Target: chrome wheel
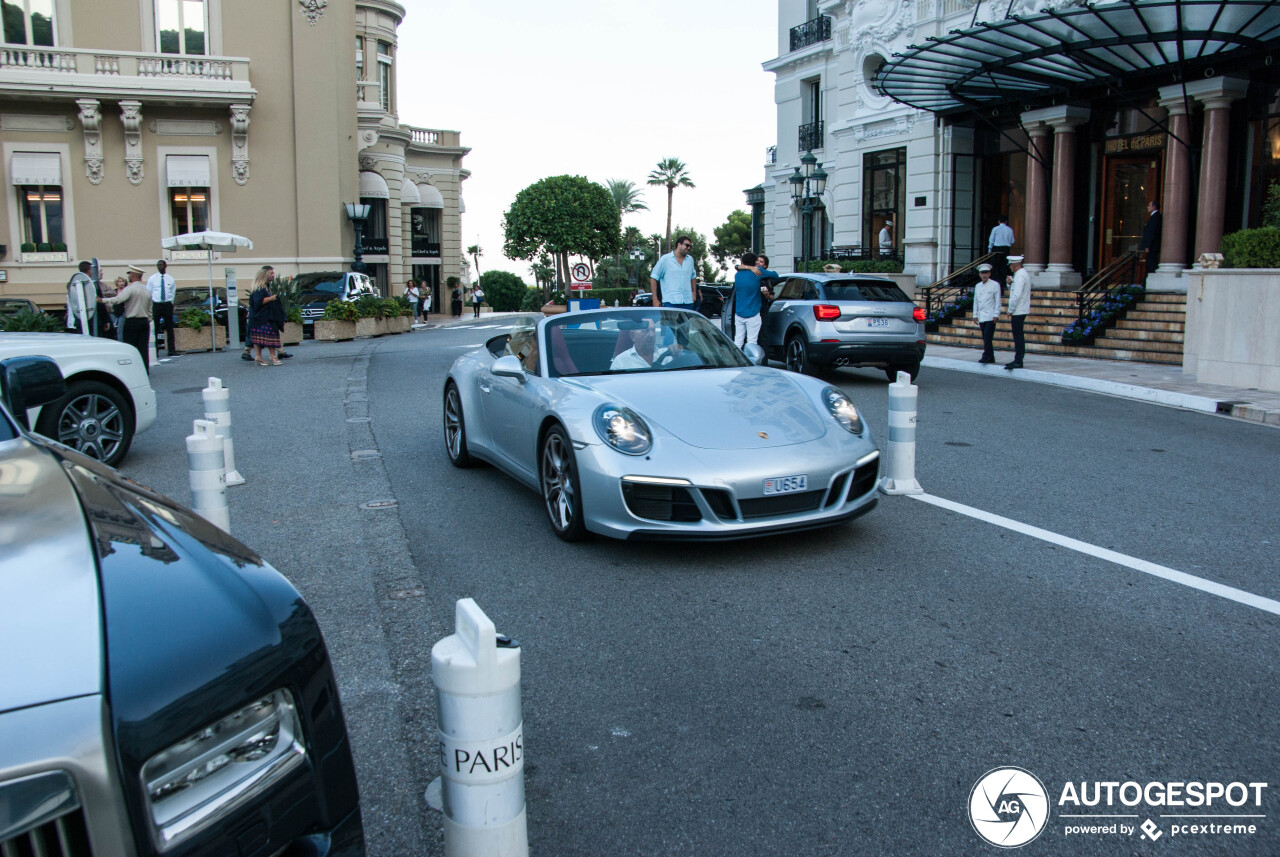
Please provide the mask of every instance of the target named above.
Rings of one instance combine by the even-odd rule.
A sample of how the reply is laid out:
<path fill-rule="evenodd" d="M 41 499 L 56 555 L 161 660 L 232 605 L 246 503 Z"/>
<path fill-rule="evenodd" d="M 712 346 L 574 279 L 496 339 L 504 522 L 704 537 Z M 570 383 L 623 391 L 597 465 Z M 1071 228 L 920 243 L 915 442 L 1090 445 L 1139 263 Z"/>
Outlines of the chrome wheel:
<path fill-rule="evenodd" d="M 113 466 L 122 460 L 131 443 L 133 430 L 131 412 L 118 392 L 104 384 L 96 382 L 82 382 L 70 385 L 67 395 L 57 402 L 47 405 L 42 411 L 36 427 L 37 431 L 85 455 Z"/>
<path fill-rule="evenodd" d="M 460 395 L 456 386 L 450 383 L 446 390 L 444 405 L 443 424 L 446 450 L 451 463 L 459 467 L 469 467 L 472 461 L 466 447 L 465 425 Z"/>
<path fill-rule="evenodd" d="M 583 537 L 586 531 L 581 512 L 582 507 L 572 446 L 563 429 L 557 426 L 549 430 L 543 442 L 540 471 L 544 504 L 554 530 L 559 537 L 568 541 L 574 541 Z"/>

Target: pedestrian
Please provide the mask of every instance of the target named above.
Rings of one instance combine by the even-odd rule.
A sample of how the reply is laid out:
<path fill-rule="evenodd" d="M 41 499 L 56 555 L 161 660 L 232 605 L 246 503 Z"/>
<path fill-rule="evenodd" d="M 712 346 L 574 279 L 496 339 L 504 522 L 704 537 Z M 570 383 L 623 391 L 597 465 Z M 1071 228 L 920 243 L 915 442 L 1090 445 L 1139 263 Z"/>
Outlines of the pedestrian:
<path fill-rule="evenodd" d="M 113 314 L 115 321 L 115 337 L 119 341 L 123 341 L 124 323 L 124 313 L 125 311 L 123 303 L 114 303 Z M 109 296 L 114 297 L 120 294 L 124 289 L 128 287 L 129 281 L 123 276 L 118 276 L 114 282 L 114 288 L 113 293 Z M 131 270 L 135 266 L 129 266 Z"/>
<path fill-rule="evenodd" d="M 1015 241 L 1015 235 L 1013 230 L 1008 224 L 1008 216 L 1002 213 L 998 219 L 998 223 L 990 232 L 988 244 L 988 253 L 997 253 L 996 258 L 992 260 L 993 268 L 993 279 L 1000 283 L 1006 283 L 1010 272 L 1008 265 L 1008 256 Z"/>
<path fill-rule="evenodd" d="M 252 342 L 248 338 L 248 331 L 242 331 L 247 341 L 242 352 L 241 359 L 253 362 L 255 359 L 252 352 Z M 260 274 L 265 272 L 267 276 L 267 284 L 269 289 L 275 284 L 276 280 L 274 269 L 272 265 L 264 265 L 260 270 Z M 292 354 L 286 352 L 282 343 L 276 355 L 282 360 L 292 358 Z M 233 308 L 229 306 L 227 308 L 228 313 L 234 310 L 238 312 L 238 307 Z M 283 307 L 280 312 L 283 314 Z"/>
<path fill-rule="evenodd" d="M 479 318 L 482 303 L 484 299 L 484 293 L 479 283 L 477 283 L 472 293 L 472 300 L 474 311 L 474 317 Z"/>
<path fill-rule="evenodd" d="M 1015 355 L 1013 361 L 1005 365 L 1005 369 L 1010 370 L 1023 368 L 1023 360 L 1025 353 L 1025 341 L 1024 324 L 1031 307 L 1031 277 L 1022 267 L 1023 256 L 1009 256 L 1008 260 L 1013 273 L 1009 278 L 1010 288 L 1008 303 L 1008 309 L 1014 343 Z"/>
<path fill-rule="evenodd" d="M 433 288 L 423 283 L 419 283 L 419 290 L 421 298 L 420 312 L 423 322 L 426 322 L 433 306 Z"/>
<path fill-rule="evenodd" d="M 79 263 L 77 273 L 73 274 L 67 285 L 67 310 L 65 320 L 65 326 L 69 332 L 79 332 L 90 336 L 95 329 L 97 304 L 96 290 L 89 274 L 92 266 L 87 260 Z"/>
<path fill-rule="evenodd" d="M 978 322 L 982 333 L 983 343 L 983 351 L 979 363 L 990 364 L 995 362 L 994 351 L 994 337 L 996 322 L 1000 314 L 1000 286 L 991 277 L 992 265 L 984 263 L 978 267 L 979 279 L 974 291 L 974 315 Z"/>
<path fill-rule="evenodd" d="M 405 297 L 410 301 L 414 316 L 415 323 L 420 322 L 422 314 L 421 301 L 421 295 L 417 285 L 413 279 L 409 279 L 406 284 L 405 293 Z"/>
<path fill-rule="evenodd" d="M 742 350 L 747 343 L 756 343 L 760 333 L 762 307 L 760 277 L 755 268 L 759 259 L 753 252 L 747 252 L 742 255 L 740 262 L 743 267 L 736 271 L 734 282 L 734 343 Z"/>
<path fill-rule="evenodd" d="M 176 293 L 176 284 L 173 277 L 167 274 L 167 263 L 163 259 L 156 262 L 157 273 L 151 275 L 147 282 L 147 288 L 151 291 L 154 326 L 157 337 L 163 329 L 167 349 L 170 357 L 175 356 L 174 309 L 174 301 Z"/>
<path fill-rule="evenodd" d="M 459 278 L 455 276 L 451 276 L 447 278 L 446 285 L 451 286 L 451 299 L 450 312 L 452 317 L 460 317 L 462 310 L 462 292 Z"/>
<path fill-rule="evenodd" d="M 757 267 L 761 281 L 762 304 L 761 311 L 761 318 L 764 319 L 775 297 L 773 287 L 779 280 L 778 274 L 770 269 L 768 256 L 761 254 L 757 254 Z M 762 325 L 761 336 L 764 334 Z"/>
<path fill-rule="evenodd" d="M 284 314 L 278 296 L 272 293 L 269 287 L 274 272 L 267 266 L 258 272 L 255 278 L 253 291 L 250 296 L 249 327 L 250 340 L 253 350 L 253 359 L 261 366 L 272 365 L 276 366 L 283 365 L 276 355 L 280 347 L 280 331 L 284 322 Z M 262 359 L 262 351 L 265 347 L 270 354 L 270 363 Z"/>
<path fill-rule="evenodd" d="M 129 278 L 127 285 L 114 296 L 104 300 L 104 304 L 118 307 L 123 309 L 121 321 L 121 341 L 135 347 L 141 355 L 142 364 L 149 375 L 150 326 L 153 315 L 153 303 L 150 289 L 141 282 L 144 271 L 138 266 L 128 265 Z"/>
<path fill-rule="evenodd" d="M 691 253 L 694 244 L 688 236 L 678 235 L 675 242 L 675 249 L 660 258 L 650 273 L 650 283 L 654 306 L 670 307 L 691 310 L 697 305 L 698 295 L 696 265 Z"/>
<path fill-rule="evenodd" d="M 892 220 L 886 220 L 878 236 L 879 253 L 881 257 L 892 257 L 894 254 L 894 243 L 893 232 L 894 224 Z"/>
<path fill-rule="evenodd" d="M 1159 262 L 1162 240 L 1162 215 L 1155 199 L 1147 202 L 1148 219 L 1145 225 L 1139 249 L 1146 251 L 1145 263 L 1148 276 L 1155 272 Z"/>

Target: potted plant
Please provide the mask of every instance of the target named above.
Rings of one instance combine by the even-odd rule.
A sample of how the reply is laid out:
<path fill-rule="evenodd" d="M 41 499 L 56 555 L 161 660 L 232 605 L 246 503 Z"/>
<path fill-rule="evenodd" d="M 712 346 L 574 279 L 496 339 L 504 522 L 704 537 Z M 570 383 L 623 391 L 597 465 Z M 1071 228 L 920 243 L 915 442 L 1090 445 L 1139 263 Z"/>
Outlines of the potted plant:
<path fill-rule="evenodd" d="M 298 345 L 302 343 L 304 333 L 301 312 L 299 308 L 291 306 L 285 310 L 286 320 L 281 336 L 282 345 Z"/>
<path fill-rule="evenodd" d="M 541 308 L 543 315 L 552 315 L 567 312 L 568 308 L 568 299 L 566 294 L 562 291 L 556 290 L 551 293 L 550 299 Z"/>
<path fill-rule="evenodd" d="M 356 335 L 358 312 L 355 304 L 333 299 L 326 305 L 322 317 L 314 322 L 314 338 L 318 341 L 342 341 L 354 339 Z"/>
<path fill-rule="evenodd" d="M 354 304 L 357 311 L 356 330 L 356 336 L 381 336 L 387 331 L 383 315 L 382 298 L 371 295 L 360 297 Z"/>
<path fill-rule="evenodd" d="M 212 319 L 209 313 L 200 308 L 192 307 L 182 312 L 179 316 L 174 338 L 176 350 L 182 352 L 207 351 L 226 347 L 226 331 L 220 326 L 214 325 L 212 334 L 204 329 L 212 324 Z"/>
<path fill-rule="evenodd" d="M 24 308 L 11 315 L 5 316 L 0 316 L 0 332 L 61 332 L 64 324 L 58 319 L 43 312 L 34 311 Z"/>
<path fill-rule="evenodd" d="M 409 321 L 404 315 L 404 306 L 401 300 L 403 295 L 383 300 L 384 318 L 388 334 L 398 334 L 408 332 L 409 328 Z"/>

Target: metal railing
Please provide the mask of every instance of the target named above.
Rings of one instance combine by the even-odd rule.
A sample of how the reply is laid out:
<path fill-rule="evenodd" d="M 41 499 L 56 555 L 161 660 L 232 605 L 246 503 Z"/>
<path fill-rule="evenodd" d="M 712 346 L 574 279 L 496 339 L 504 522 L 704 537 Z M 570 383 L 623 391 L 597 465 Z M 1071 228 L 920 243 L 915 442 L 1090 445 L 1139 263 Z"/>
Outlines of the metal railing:
<path fill-rule="evenodd" d="M 979 257 L 966 265 L 950 273 L 941 279 L 919 290 L 919 295 L 923 296 L 927 328 L 935 331 L 939 324 L 948 323 L 957 314 L 965 308 L 966 299 L 971 298 L 973 289 L 979 278 L 977 272 L 978 265 L 989 263 L 1000 254 L 989 253 Z"/>
<path fill-rule="evenodd" d="M 1144 251 L 1134 250 L 1126 253 L 1111 262 L 1086 282 L 1076 293 L 1078 305 L 1078 318 L 1083 319 L 1096 307 L 1112 298 L 1118 290 L 1132 286 L 1145 287 L 1145 262 Z"/>
<path fill-rule="evenodd" d="M 798 129 L 798 147 L 801 152 L 822 148 L 824 144 L 824 123 L 821 119 L 814 122 L 800 125 Z"/>
<path fill-rule="evenodd" d="M 790 50 L 793 51 L 831 39 L 831 18 L 827 16 L 820 16 L 790 29 Z"/>

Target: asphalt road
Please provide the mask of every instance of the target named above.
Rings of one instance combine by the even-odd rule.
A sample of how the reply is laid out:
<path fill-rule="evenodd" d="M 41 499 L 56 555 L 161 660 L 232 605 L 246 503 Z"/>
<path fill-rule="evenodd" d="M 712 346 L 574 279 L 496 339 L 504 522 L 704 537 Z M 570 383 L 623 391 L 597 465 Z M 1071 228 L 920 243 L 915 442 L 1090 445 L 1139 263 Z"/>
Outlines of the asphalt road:
<path fill-rule="evenodd" d="M 232 532 L 272 560 L 306 595 L 325 628 L 355 746 L 371 855 L 443 854 L 439 819 L 421 799 L 436 766 L 429 647 L 452 630 L 454 600 L 471 596 L 522 648 L 529 834 L 533 853 L 562 855 L 973 854 L 996 851 L 978 837 L 966 811 L 974 783 L 993 767 L 1020 766 L 1037 775 L 1049 792 L 1050 819 L 1026 854 L 1280 854 L 1277 728 L 1280 616 L 910 498 L 886 496 L 872 513 L 841 528 L 727 545 L 566 544 L 553 537 L 537 496 L 491 467 L 455 470 L 442 448 L 440 392 L 452 358 L 499 331 L 484 322 L 375 340 L 302 345 L 284 368 L 261 368 L 230 355 L 188 355 L 155 370 L 161 415 L 155 430 L 139 436 L 122 472 L 188 502 L 182 439 L 201 410 L 199 390 L 211 374 L 231 386 L 237 465 L 250 484 L 231 490 Z M 1270 599 L 1278 599 L 1280 435 L 1274 428 L 1057 388 L 926 369 L 920 379 L 918 478 L 932 495 Z M 1260 807 L 1059 807 L 1066 782 L 1267 782 Z M 883 438 L 888 401 L 882 372 L 841 370 L 835 377 Z M 1173 835 L 1171 824 L 1223 822 L 1160 817 L 1195 813 L 1260 815 L 1253 835 Z M 1156 822 L 1161 838 L 1116 834 L 1065 835 L 1073 812 L 1130 815 L 1104 824 Z"/>

